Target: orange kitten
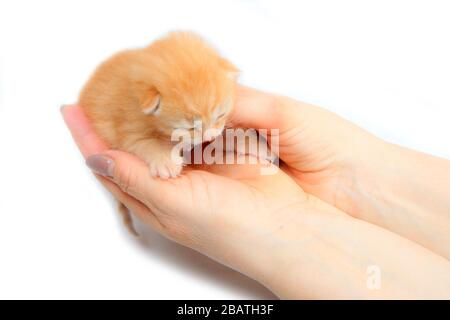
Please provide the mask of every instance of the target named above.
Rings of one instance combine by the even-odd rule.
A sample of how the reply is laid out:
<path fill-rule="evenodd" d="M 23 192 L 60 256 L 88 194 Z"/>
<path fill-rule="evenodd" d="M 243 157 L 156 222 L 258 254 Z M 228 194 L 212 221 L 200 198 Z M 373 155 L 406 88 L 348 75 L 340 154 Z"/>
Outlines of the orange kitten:
<path fill-rule="evenodd" d="M 97 132 L 112 148 L 124 150 L 135 154 L 148 164 L 152 175 L 165 179 L 178 176 L 182 169 L 181 156 L 172 156 L 173 143 L 169 140 L 174 129 L 188 129 L 192 137 L 198 137 L 198 131 L 204 134 L 192 141 L 194 144 L 213 140 L 222 130 L 234 104 L 236 81 L 238 70 L 198 36 L 188 32 L 174 32 L 145 48 L 125 51 L 115 55 L 99 66 L 80 94 L 79 103 Z M 210 129 L 217 129 L 212 134 Z"/>

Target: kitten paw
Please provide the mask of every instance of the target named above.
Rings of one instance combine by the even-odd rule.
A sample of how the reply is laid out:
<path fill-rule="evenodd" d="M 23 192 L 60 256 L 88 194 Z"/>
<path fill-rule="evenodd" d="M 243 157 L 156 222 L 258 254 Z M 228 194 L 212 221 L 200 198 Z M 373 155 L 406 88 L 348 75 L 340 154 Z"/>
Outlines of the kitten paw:
<path fill-rule="evenodd" d="M 182 158 L 175 160 L 180 160 L 180 162 L 174 161 L 169 157 L 165 156 L 161 156 L 151 160 L 148 164 L 150 169 L 150 173 L 152 177 L 159 177 L 162 179 L 176 178 L 181 174 L 182 168 Z"/>

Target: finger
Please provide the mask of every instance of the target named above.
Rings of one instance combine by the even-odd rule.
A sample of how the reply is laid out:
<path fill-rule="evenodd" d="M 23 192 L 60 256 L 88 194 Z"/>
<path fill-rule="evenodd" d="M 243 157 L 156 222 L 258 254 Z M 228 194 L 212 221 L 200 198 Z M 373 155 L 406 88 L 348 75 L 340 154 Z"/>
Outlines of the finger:
<path fill-rule="evenodd" d="M 141 202 L 122 191 L 114 182 L 106 178 L 99 176 L 97 176 L 105 188 L 110 192 L 111 192 L 116 199 L 123 204 L 136 215 L 139 220 L 148 225 L 149 225 L 157 231 L 163 233 L 164 229 L 163 225 L 157 218 L 150 209 Z"/>
<path fill-rule="evenodd" d="M 124 193 L 132 196 L 142 203 L 148 206 L 151 211 L 157 215 L 164 212 L 168 212 L 188 206 L 193 206 L 192 199 L 192 183 L 191 179 L 204 177 L 204 172 L 183 175 L 176 179 L 170 179 L 166 181 L 151 177 L 147 165 L 138 158 L 130 154 L 124 152 L 107 150 L 107 146 L 95 133 L 88 120 L 80 107 L 75 105 L 63 107 L 62 112 L 64 119 L 68 126 L 81 152 L 87 159 L 87 165 L 97 165 L 97 168 L 90 168 L 96 173 L 114 181 Z M 109 173 L 108 164 L 112 160 L 114 170 Z M 98 161 L 99 154 L 107 157 L 105 161 Z M 213 179 L 212 175 L 206 177 Z M 97 156 L 97 160 L 92 157 Z"/>
<path fill-rule="evenodd" d="M 107 150 L 107 146 L 98 136 L 94 131 L 83 111 L 79 106 L 75 105 L 69 105 L 63 107 L 61 111 L 64 119 L 76 143 L 84 157 L 87 157 L 93 154 L 97 154 Z"/>
<path fill-rule="evenodd" d="M 248 179 L 258 179 L 262 174 L 265 170 L 263 169 L 273 165 L 274 164 L 252 163 L 250 162 L 251 156 L 238 156 L 242 161 L 242 163 L 237 163 L 237 160 L 230 164 L 203 164 L 191 165 L 192 169 L 197 170 L 202 170 L 218 175 L 230 178 L 237 180 Z M 257 161 L 254 157 L 252 160 Z"/>
<path fill-rule="evenodd" d="M 108 150 L 106 144 L 97 136 L 81 108 L 75 105 L 69 105 L 63 107 L 61 111 L 64 119 L 72 135 L 80 150 L 85 157 Z M 124 204 L 137 215 L 139 219 L 145 223 L 149 224 L 157 230 L 161 230 L 162 226 L 156 218 L 146 206 L 141 202 L 122 191 L 121 189 L 110 180 L 97 176 L 101 182 L 115 197 L 119 201 Z"/>
<path fill-rule="evenodd" d="M 279 112 L 279 107 L 278 107 L 275 95 L 270 94 L 247 87 L 243 86 L 238 86 L 237 88 L 235 105 L 230 118 L 230 124 L 234 127 L 239 127 L 259 129 L 279 129 L 279 120 L 277 116 Z"/>
<path fill-rule="evenodd" d="M 157 215 L 168 211 L 175 206 L 179 207 L 182 203 L 189 205 L 191 200 L 190 193 L 192 188 L 187 176 L 183 175 L 175 179 L 161 180 L 163 179 L 151 177 L 148 166 L 142 160 L 135 156 L 125 152 L 113 150 L 108 150 L 101 154 L 88 157 L 86 161 L 87 165 L 96 173 L 110 179 L 119 186 L 122 191 L 130 195 L 146 205 Z"/>
<path fill-rule="evenodd" d="M 290 132 L 300 131 L 307 122 L 317 114 L 328 115 L 329 118 L 330 113 L 326 112 L 322 109 L 312 105 L 275 94 L 268 93 L 243 86 L 238 86 L 237 89 L 235 105 L 227 125 L 233 127 L 260 129 L 268 129 L 267 134 L 272 137 L 278 136 L 280 140 L 283 135 L 284 139 L 289 139 Z M 268 144 L 276 143 L 283 144 L 283 141 L 274 141 L 270 140 Z"/>
<path fill-rule="evenodd" d="M 247 162 L 247 163 L 241 164 L 230 164 L 196 165 L 192 168 L 199 170 L 202 170 L 219 176 L 232 179 L 232 181 L 238 180 L 244 183 L 264 192 L 270 191 L 272 194 L 285 193 L 287 192 L 286 186 L 291 186 L 288 192 L 293 192 L 303 197 L 303 192 L 301 189 L 289 175 L 274 164 L 250 164 L 248 162 L 249 156 L 242 156 Z"/>

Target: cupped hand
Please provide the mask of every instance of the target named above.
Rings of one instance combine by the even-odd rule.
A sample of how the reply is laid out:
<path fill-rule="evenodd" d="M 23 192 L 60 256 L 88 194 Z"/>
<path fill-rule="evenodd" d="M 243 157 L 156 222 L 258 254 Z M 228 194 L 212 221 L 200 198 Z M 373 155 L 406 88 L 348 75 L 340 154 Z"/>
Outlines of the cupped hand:
<path fill-rule="evenodd" d="M 303 177 L 294 171 L 308 167 L 308 161 L 289 154 L 289 148 L 296 148 L 297 143 L 280 145 L 281 157 L 290 167 L 278 171 L 272 175 L 261 175 L 260 165 L 216 165 L 198 168 L 189 168 L 177 179 L 161 180 L 150 177 L 148 168 L 139 158 L 127 153 L 109 149 L 94 133 L 80 108 L 76 106 L 68 106 L 63 109 L 63 115 L 70 130 L 83 155 L 88 158 L 88 163 L 103 184 L 118 200 L 126 205 L 138 218 L 169 238 L 198 251 L 255 279 L 283 298 L 394 298 L 417 297 L 448 297 L 449 262 L 416 244 L 385 230 L 350 216 L 302 190 L 298 183 Z M 383 280 L 382 288 L 373 291 L 367 284 L 367 268 L 374 266 L 391 276 Z M 254 108 L 267 106 L 267 100 L 257 102 L 261 96 L 255 93 L 246 108 L 238 107 L 235 116 L 240 113 L 241 119 L 251 119 L 245 113 Z M 345 153 L 344 147 L 335 149 L 336 157 L 322 158 L 322 167 L 315 168 L 319 172 L 326 172 L 339 164 L 339 152 Z M 414 266 L 418 276 L 411 280 L 404 271 L 405 266 Z M 280 130 L 280 136 L 288 139 L 290 130 Z M 282 123 L 277 115 L 269 128 Z M 316 151 L 316 160 L 326 154 Z M 331 192 L 324 183 L 322 192 Z M 254 112 L 256 120 L 261 113 Z M 325 160 L 335 158 L 335 162 Z M 379 248 L 389 248 L 388 252 Z"/>
<path fill-rule="evenodd" d="M 236 126 L 278 130 L 275 149 L 283 162 L 281 168 L 293 178 L 304 191 L 317 197 L 351 216 L 379 226 L 411 240 L 449 259 L 450 255 L 449 237 L 450 223 L 448 192 L 448 184 L 450 180 L 450 164 L 448 160 L 438 158 L 391 144 L 376 137 L 355 125 L 322 108 L 288 98 L 239 86 L 237 100 L 231 121 Z"/>
<path fill-rule="evenodd" d="M 255 278 L 255 273 L 267 276 L 271 267 L 271 263 L 259 264 L 257 261 L 268 260 L 258 248 L 265 240 L 260 234 L 272 234 L 284 221 L 283 210 L 299 205 L 307 208 L 308 197 L 303 191 L 287 174 L 280 170 L 275 170 L 273 175 L 261 175 L 261 167 L 266 165 L 252 164 L 216 165 L 186 168 L 181 176 L 175 179 L 163 180 L 151 177 L 147 165 L 135 156 L 121 151 L 109 150 L 93 131 L 80 107 L 76 106 L 65 106 L 62 112 L 65 120 L 80 150 L 103 185 L 141 220 L 172 240 L 200 251 Z"/>
<path fill-rule="evenodd" d="M 268 129 L 269 139 L 278 142 L 273 148 L 282 160 L 281 168 L 293 178 L 306 192 L 314 195 L 349 214 L 356 216 L 361 213 L 357 209 L 351 196 L 354 192 L 361 171 L 378 157 L 384 146 L 382 141 L 354 124 L 322 108 L 281 96 L 260 91 L 239 85 L 236 105 L 230 121 L 232 126 L 260 129 Z"/>

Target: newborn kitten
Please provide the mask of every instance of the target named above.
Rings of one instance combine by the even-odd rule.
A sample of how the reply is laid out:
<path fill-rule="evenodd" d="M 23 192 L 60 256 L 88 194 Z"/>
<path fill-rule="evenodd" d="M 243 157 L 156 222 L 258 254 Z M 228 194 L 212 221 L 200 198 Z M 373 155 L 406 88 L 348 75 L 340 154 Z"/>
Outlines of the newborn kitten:
<path fill-rule="evenodd" d="M 113 148 L 133 153 L 146 162 L 149 166 L 151 175 L 165 179 L 178 176 L 182 169 L 182 159 L 180 155 L 171 155 L 174 144 L 170 141 L 173 130 L 184 129 L 189 131 L 194 145 L 212 140 L 221 133 L 234 104 L 236 81 L 238 71 L 230 62 L 223 58 L 197 35 L 189 32 L 176 32 L 154 42 L 145 48 L 121 52 L 115 55 L 99 66 L 80 94 L 79 103 L 99 135 Z"/>
<path fill-rule="evenodd" d="M 193 145 L 212 140 L 221 133 L 234 104 L 236 81 L 238 70 L 198 36 L 187 32 L 176 32 L 154 42 L 146 48 L 125 51 L 115 55 L 99 66 L 80 94 L 79 103 L 96 131 L 110 147 L 134 153 L 148 164 L 152 176 L 165 179 L 178 177 L 182 169 L 182 158 L 180 154 L 171 155 L 174 144 L 170 141 L 173 130 L 184 129 L 189 131 Z M 123 204 L 119 204 L 119 210 L 129 231 L 136 235 L 128 209 Z"/>

